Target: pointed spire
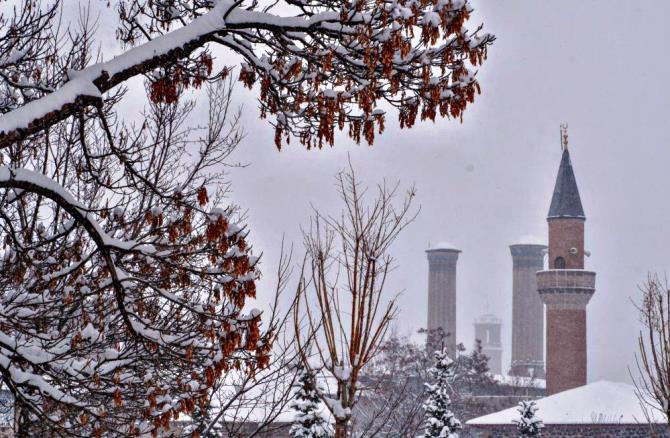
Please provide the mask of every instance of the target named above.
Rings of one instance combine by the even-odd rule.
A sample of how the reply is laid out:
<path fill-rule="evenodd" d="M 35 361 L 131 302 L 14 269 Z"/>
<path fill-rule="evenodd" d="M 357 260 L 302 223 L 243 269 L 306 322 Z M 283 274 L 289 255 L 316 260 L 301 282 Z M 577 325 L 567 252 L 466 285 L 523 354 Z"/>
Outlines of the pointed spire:
<path fill-rule="evenodd" d="M 583 209 L 568 149 L 564 146 L 561 163 L 559 168 L 552 199 L 549 211 L 548 218 L 585 218 Z"/>

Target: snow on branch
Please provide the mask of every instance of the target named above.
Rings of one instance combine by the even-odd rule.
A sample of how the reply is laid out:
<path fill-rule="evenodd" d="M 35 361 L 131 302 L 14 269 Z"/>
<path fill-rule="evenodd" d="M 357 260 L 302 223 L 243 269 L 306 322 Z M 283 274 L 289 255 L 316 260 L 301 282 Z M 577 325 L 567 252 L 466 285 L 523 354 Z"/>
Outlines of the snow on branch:
<path fill-rule="evenodd" d="M 363 137 L 371 145 L 376 132 L 384 130 L 385 106 L 398 109 L 400 127 L 411 127 L 417 118 L 434 120 L 438 116 L 459 118 L 480 88 L 472 68 L 481 64 L 494 37 L 478 28 L 472 31 L 464 27 L 473 9 L 467 0 L 361 0 L 346 2 L 290 0 L 286 2 L 295 15 L 279 16 L 268 10 L 259 10 L 256 2 L 221 0 L 217 2 L 184 2 L 183 10 L 163 11 L 161 4 L 120 0 L 120 34 L 121 42 L 137 45 L 111 60 L 73 71 L 55 91 L 0 116 L 0 148 L 40 132 L 88 107 L 101 105 L 101 96 L 129 78 L 159 70 L 152 99 L 171 101 L 176 86 L 197 86 L 212 73 L 212 60 L 206 48 L 211 43 L 223 45 L 244 58 L 239 79 L 250 88 L 260 81 L 261 117 L 272 116 L 277 147 L 296 136 L 307 148 L 334 143 L 335 129 L 349 128 L 348 135 L 358 143 Z M 202 48 L 199 58 L 193 53 Z"/>
<path fill-rule="evenodd" d="M 169 429 L 171 422 L 182 413 L 190 414 L 207 401 L 221 375 L 232 368 L 250 376 L 268 365 L 272 334 L 261 331 L 261 311 L 244 309 L 250 299 L 255 298 L 258 258 L 251 254 L 247 228 L 238 222 L 234 207 L 217 208 L 225 192 L 208 192 L 208 187 L 223 186 L 220 173 L 209 169 L 221 163 L 241 136 L 226 117 L 230 89 L 217 85 L 208 88 L 210 118 L 206 128 L 186 128 L 193 105 L 179 101 L 175 104 L 153 104 L 146 114 L 146 123 L 135 131 L 110 125 L 104 107 L 99 119 L 74 121 L 67 126 L 58 125 L 48 132 L 49 151 L 22 141 L 8 164 L 0 167 L 0 371 L 21 408 L 25 436 L 40 436 L 52 433 L 77 436 L 99 436 L 110 433 L 135 436 Z M 197 161 L 184 159 L 196 155 Z"/>

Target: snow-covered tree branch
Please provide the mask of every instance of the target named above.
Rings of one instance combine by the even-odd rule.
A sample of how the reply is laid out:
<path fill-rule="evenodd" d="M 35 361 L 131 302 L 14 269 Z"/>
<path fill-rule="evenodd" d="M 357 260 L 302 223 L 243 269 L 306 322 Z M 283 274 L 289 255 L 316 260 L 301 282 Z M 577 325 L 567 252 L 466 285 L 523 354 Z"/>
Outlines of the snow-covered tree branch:
<path fill-rule="evenodd" d="M 50 30 L 49 24 L 55 19 L 55 12 L 34 12 L 27 19 L 18 19 L 0 38 L 0 86 L 8 98 L 0 118 L 0 148 L 22 140 L 101 103 L 105 94 L 134 76 L 151 73 L 153 80 L 152 99 L 170 101 L 179 87 L 199 87 L 204 80 L 225 75 L 228 69 L 224 68 L 212 76 L 213 63 L 209 48 L 213 44 L 223 46 L 243 58 L 239 79 L 249 87 L 260 81 L 261 116 L 272 117 L 278 147 L 293 134 L 307 147 L 333 144 L 335 128 L 342 130 L 348 125 L 348 135 L 356 141 L 374 142 L 375 128 L 380 132 L 384 129 L 384 109 L 389 105 L 398 109 L 400 126 L 411 127 L 417 116 L 434 120 L 436 116 L 460 117 L 479 89 L 473 68 L 482 63 L 494 37 L 478 28 L 470 31 L 465 25 L 473 9 L 467 0 L 356 0 L 352 1 L 312 0 L 287 0 L 262 8 L 258 1 L 208 0 L 164 1 L 122 1 L 118 3 L 119 20 L 118 39 L 129 48 L 111 60 L 59 71 L 55 83 L 42 85 L 40 72 L 59 49 L 58 44 L 49 45 L 40 29 Z M 33 11 L 40 11 L 39 1 L 27 0 Z M 25 95 L 25 87 L 30 87 L 30 98 L 15 98 L 16 93 Z"/>
<path fill-rule="evenodd" d="M 202 128 L 189 127 L 193 104 L 181 100 L 175 104 L 155 103 L 148 109 L 144 125 L 133 129 L 109 122 L 113 115 L 103 108 L 98 116 L 76 118 L 51 130 L 37 142 L 23 142 L 9 148 L 10 165 L 0 167 L 0 227 L 3 255 L 0 264 L 0 368 L 4 381 L 16 397 L 24 419 L 23 433 L 38 434 L 43 429 L 75 436 L 97 436 L 113 430 L 117 434 L 130 436 L 167 428 L 180 413 L 190 413 L 208 401 L 212 388 L 226 370 L 239 368 L 251 373 L 268 365 L 272 328 L 261 334 L 259 311 L 243 312 L 247 298 L 255 296 L 256 258 L 251 255 L 245 227 L 237 222 L 234 207 L 218 208 L 226 189 L 221 171 L 212 167 L 222 162 L 240 140 L 236 114 L 230 107 L 229 84 L 209 87 L 210 118 Z"/>

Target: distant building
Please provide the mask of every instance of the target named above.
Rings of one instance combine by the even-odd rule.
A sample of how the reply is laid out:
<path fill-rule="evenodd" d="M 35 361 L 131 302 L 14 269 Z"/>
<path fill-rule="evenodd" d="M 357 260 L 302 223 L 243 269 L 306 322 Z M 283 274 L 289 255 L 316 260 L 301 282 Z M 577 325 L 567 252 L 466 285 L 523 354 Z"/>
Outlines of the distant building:
<path fill-rule="evenodd" d="M 520 243 L 510 245 L 513 267 L 512 302 L 512 360 L 510 374 L 517 376 L 544 378 L 544 305 L 537 292 L 537 278 L 536 273 L 544 268 L 544 257 L 547 249 L 546 245 L 536 242 L 531 238 L 523 238 Z"/>
<path fill-rule="evenodd" d="M 459 255 L 461 251 L 451 245 L 444 242 L 426 250 L 429 266 L 427 327 L 429 334 L 441 331 L 446 335 L 446 345 L 450 354 L 455 354 L 457 341 L 456 332 L 456 268 Z"/>
<path fill-rule="evenodd" d="M 482 352 L 489 357 L 489 368 L 491 373 L 498 375 L 502 374 L 502 350 L 501 334 L 502 320 L 492 314 L 485 314 L 476 319 L 474 324 L 475 332 L 475 339 L 480 340 L 482 344 Z"/>
<path fill-rule="evenodd" d="M 546 370 L 547 394 L 552 394 L 585 385 L 587 381 L 586 307 L 595 291 L 595 272 L 584 270 L 584 224 L 586 220 L 568 150 L 565 143 L 547 220 L 549 232 L 548 263 L 549 269 L 537 273 L 538 292 L 546 306 Z"/>

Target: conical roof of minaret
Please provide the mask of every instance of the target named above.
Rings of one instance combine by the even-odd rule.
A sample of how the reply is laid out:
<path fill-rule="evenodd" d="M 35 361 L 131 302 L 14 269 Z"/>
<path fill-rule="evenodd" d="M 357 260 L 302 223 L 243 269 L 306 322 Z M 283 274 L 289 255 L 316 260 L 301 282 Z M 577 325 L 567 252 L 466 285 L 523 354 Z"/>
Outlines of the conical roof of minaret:
<path fill-rule="evenodd" d="M 568 149 L 566 147 L 563 152 L 561 163 L 559 168 L 552 199 L 549 211 L 548 218 L 585 218 L 576 180 L 572 166 Z"/>

